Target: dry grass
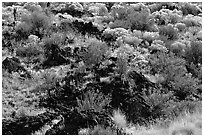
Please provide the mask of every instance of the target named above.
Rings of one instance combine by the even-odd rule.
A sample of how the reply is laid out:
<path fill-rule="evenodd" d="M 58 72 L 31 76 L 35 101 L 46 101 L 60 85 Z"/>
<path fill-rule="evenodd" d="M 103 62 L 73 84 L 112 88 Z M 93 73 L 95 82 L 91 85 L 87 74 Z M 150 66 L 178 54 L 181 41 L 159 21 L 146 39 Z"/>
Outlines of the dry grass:
<path fill-rule="evenodd" d="M 162 127 L 156 124 L 155 125 L 151 125 L 148 127 L 144 127 L 138 126 L 134 132 L 132 131 L 134 135 L 202 135 L 202 115 L 201 111 L 196 111 L 198 112 L 190 113 L 185 113 L 171 121 L 169 125 L 167 126 Z M 159 123 L 161 123 L 160 121 Z"/>
<path fill-rule="evenodd" d="M 123 130 L 126 134 L 139 135 L 202 135 L 202 113 L 201 109 L 197 109 L 194 113 L 185 112 L 180 115 L 179 117 L 174 118 L 174 120 L 166 122 L 163 120 L 157 120 L 159 121 L 155 124 L 150 124 L 150 125 L 146 127 L 146 126 L 133 125 L 133 124 L 127 122 L 124 114 L 119 110 L 115 110 L 113 114 L 113 120 L 117 126 Z"/>
<path fill-rule="evenodd" d="M 113 118 L 113 120 L 118 127 L 119 128 L 123 128 L 127 127 L 127 123 L 126 118 L 124 114 L 122 114 L 122 112 L 118 109 L 119 110 L 114 110 L 112 120 Z"/>

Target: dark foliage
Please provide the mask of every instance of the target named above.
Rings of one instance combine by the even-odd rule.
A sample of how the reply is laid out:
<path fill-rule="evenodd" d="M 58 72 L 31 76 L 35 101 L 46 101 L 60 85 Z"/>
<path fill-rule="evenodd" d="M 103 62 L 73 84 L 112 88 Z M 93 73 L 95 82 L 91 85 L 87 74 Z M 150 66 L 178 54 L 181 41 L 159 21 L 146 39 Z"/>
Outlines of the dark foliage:
<path fill-rule="evenodd" d="M 42 65 L 46 67 L 47 66 L 56 66 L 66 63 L 70 63 L 70 60 L 64 56 L 62 55 L 62 51 L 57 45 L 53 44 L 51 45 L 50 46 L 47 52 L 46 53 L 46 59 L 43 63 Z"/>
<path fill-rule="evenodd" d="M 94 35 L 94 36 L 99 38 L 102 32 L 95 26 L 94 26 L 92 22 L 87 22 L 89 23 L 85 22 L 76 20 L 73 22 L 72 23 L 74 27 L 75 27 L 77 31 L 81 33 L 83 35 L 87 34 L 90 35 Z"/>
<path fill-rule="evenodd" d="M 19 63 L 21 63 L 19 59 L 15 57 L 7 57 L 3 60 L 2 64 L 2 68 L 6 70 L 8 70 L 9 73 L 16 72 L 21 72 L 22 70 L 23 74 L 20 74 L 24 77 L 26 77 L 30 78 L 31 76 L 29 72 Z"/>
<path fill-rule="evenodd" d="M 38 130 L 48 122 L 55 118 L 56 116 L 57 115 L 52 113 L 46 112 L 41 114 L 40 114 L 36 116 L 30 116 L 22 117 L 18 119 L 8 120 L 2 120 L 2 134 L 5 135 L 28 135 Z"/>

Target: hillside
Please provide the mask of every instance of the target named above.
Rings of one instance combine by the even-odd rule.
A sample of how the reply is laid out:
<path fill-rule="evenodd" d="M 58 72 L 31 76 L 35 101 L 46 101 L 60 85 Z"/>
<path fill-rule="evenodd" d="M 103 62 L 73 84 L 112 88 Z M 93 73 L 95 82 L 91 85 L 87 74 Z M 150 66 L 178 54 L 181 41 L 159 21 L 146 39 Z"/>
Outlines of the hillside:
<path fill-rule="evenodd" d="M 140 134 L 145 135 L 153 134 L 164 135 L 185 134 L 200 135 L 202 127 L 202 9 L 202 3 L 196 2 L 183 3 L 177 2 L 145 2 L 141 3 L 137 2 L 53 2 L 2 2 L 2 9 L 2 129 L 2 135 L 89 135 L 136 135 Z"/>

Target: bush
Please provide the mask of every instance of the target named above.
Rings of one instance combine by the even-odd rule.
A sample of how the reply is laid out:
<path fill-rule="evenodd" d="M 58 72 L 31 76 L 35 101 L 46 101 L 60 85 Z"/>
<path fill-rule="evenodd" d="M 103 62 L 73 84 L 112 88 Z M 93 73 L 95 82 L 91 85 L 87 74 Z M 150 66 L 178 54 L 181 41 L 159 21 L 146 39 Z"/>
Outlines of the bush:
<path fill-rule="evenodd" d="M 88 10 L 90 12 L 94 13 L 96 15 L 100 16 L 104 16 L 108 14 L 108 9 L 106 8 L 105 4 L 100 3 L 96 3 L 96 4 L 90 6 Z"/>
<path fill-rule="evenodd" d="M 185 54 L 186 61 L 189 63 L 191 63 L 191 62 L 195 64 L 195 65 L 200 64 L 202 64 L 202 42 L 200 41 L 191 41 L 190 47 L 187 47 Z"/>
<path fill-rule="evenodd" d="M 21 19 L 21 23 L 17 25 L 16 29 L 16 33 L 20 36 L 19 37 L 27 38 L 28 35 L 32 34 L 38 36 L 40 38 L 42 38 L 45 33 L 45 30 L 50 27 L 50 22 L 49 18 L 45 13 L 41 12 L 38 12 L 36 11 L 30 14 L 24 14 Z"/>
<path fill-rule="evenodd" d="M 30 34 L 32 30 L 32 26 L 31 26 L 28 24 L 24 22 L 23 22 L 19 24 L 15 27 L 15 30 L 17 35 L 16 36 L 17 40 L 23 39 L 27 39 Z"/>
<path fill-rule="evenodd" d="M 168 26 L 160 26 L 159 29 L 159 34 L 160 36 L 164 36 L 168 39 L 166 40 L 174 40 L 178 39 L 178 29 L 177 28 L 173 28 L 175 27 L 171 24 L 166 25 Z"/>
<path fill-rule="evenodd" d="M 129 28 L 131 24 L 128 20 L 115 20 L 114 22 L 110 22 L 109 25 L 111 29 L 120 28 L 129 29 Z"/>
<path fill-rule="evenodd" d="M 202 25 L 202 18 L 197 16 L 188 15 L 185 17 L 184 18 L 182 21 L 186 26 L 187 27 L 192 27 L 196 26 L 197 27 L 201 27 Z"/>
<path fill-rule="evenodd" d="M 158 118 L 165 118 L 166 116 L 166 109 L 170 106 L 168 105 L 172 102 L 169 101 L 171 101 L 173 96 L 173 92 L 166 91 L 165 89 L 160 88 L 156 89 L 149 89 L 149 91 L 147 91 L 151 94 L 149 96 L 145 96 L 145 99 L 148 104 L 150 104 L 150 113 L 151 111 L 150 118 L 152 120 L 154 120 Z"/>
<path fill-rule="evenodd" d="M 49 36 L 43 39 L 44 46 L 45 56 L 46 58 L 52 54 L 51 52 L 52 50 L 51 51 L 52 45 L 56 45 L 60 46 L 65 40 L 65 38 L 64 34 L 60 33 L 54 33 Z"/>
<path fill-rule="evenodd" d="M 126 19 L 128 14 L 127 13 L 126 7 L 119 5 L 115 6 L 117 5 L 111 7 L 111 14 L 114 18 L 116 20 L 125 20 Z"/>
<path fill-rule="evenodd" d="M 175 26 L 179 31 L 184 31 L 186 29 L 186 25 L 183 23 L 176 23 Z"/>
<path fill-rule="evenodd" d="M 37 12 L 35 11 L 39 12 L 42 12 L 42 7 L 41 6 L 36 4 L 37 3 L 29 2 L 24 4 L 24 9 L 26 9 L 31 12 Z"/>
<path fill-rule="evenodd" d="M 34 57 L 38 57 L 39 55 L 43 54 L 43 50 L 42 47 L 38 46 L 40 45 L 34 44 L 36 45 L 31 45 L 20 47 L 19 46 L 16 50 L 16 55 L 22 57 L 27 57 L 31 59 Z"/>
<path fill-rule="evenodd" d="M 140 11 L 142 12 L 136 12 L 128 15 L 128 20 L 129 20 L 131 24 L 130 28 L 132 29 L 130 30 L 137 30 L 146 31 L 144 30 L 149 31 L 157 31 L 154 25 L 154 21 L 152 17 L 151 17 L 149 12 L 144 10 Z"/>
<path fill-rule="evenodd" d="M 197 95 L 199 95 L 197 90 L 198 88 L 198 80 L 194 78 L 189 75 L 186 69 L 186 63 L 184 59 L 177 57 L 172 54 L 161 53 L 157 53 L 157 55 L 152 55 L 152 58 L 150 59 L 151 73 L 155 74 L 155 73 L 163 75 L 164 79 L 165 78 L 164 82 L 162 82 L 162 84 L 164 88 L 168 88 L 168 90 L 173 91 L 175 97 L 176 97 L 180 100 L 184 100 L 189 98 L 193 99 L 194 97 L 192 96 Z"/>
<path fill-rule="evenodd" d="M 81 97 L 83 98 L 77 98 L 77 102 L 78 106 L 77 109 L 79 112 L 84 111 L 94 110 L 96 112 L 102 112 L 106 111 L 105 108 L 105 107 L 109 106 L 111 99 L 110 101 L 110 97 L 106 96 L 102 93 L 101 93 L 98 91 L 88 91 Z"/>
<path fill-rule="evenodd" d="M 98 65 L 103 59 L 103 57 L 106 52 L 108 47 L 107 46 L 104 42 L 99 41 L 96 39 L 90 39 L 90 40 L 87 44 L 87 50 L 84 52 L 82 52 L 82 55 L 81 55 L 86 66 L 88 67 Z"/>
<path fill-rule="evenodd" d="M 195 94 L 196 96 L 200 96 L 200 94 L 198 92 L 198 81 L 199 83 L 198 79 L 194 78 L 189 74 L 187 74 L 183 76 L 175 76 L 174 81 L 171 83 L 172 89 L 174 92 L 174 96 L 178 97 L 179 100 L 184 100 L 190 98 L 190 99 L 194 99 Z"/>
<path fill-rule="evenodd" d="M 182 12 L 184 16 L 190 14 L 194 15 L 195 16 L 196 16 L 201 13 L 202 13 L 202 11 L 197 5 L 190 3 L 185 2 L 183 3 L 178 4 L 180 5 L 180 9 Z"/>

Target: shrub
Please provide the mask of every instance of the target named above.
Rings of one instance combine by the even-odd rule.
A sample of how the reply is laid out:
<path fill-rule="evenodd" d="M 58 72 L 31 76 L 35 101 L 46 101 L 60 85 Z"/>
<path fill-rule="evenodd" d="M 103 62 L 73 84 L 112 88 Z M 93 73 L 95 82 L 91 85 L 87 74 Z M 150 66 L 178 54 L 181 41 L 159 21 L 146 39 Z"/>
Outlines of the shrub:
<path fill-rule="evenodd" d="M 202 65 L 201 64 L 197 64 L 197 65 L 192 62 L 191 63 L 187 63 L 186 67 L 189 73 L 191 73 L 193 77 L 198 78 L 201 82 L 202 80 Z"/>
<path fill-rule="evenodd" d="M 181 21 L 182 17 L 182 13 L 178 12 L 180 11 L 175 10 L 171 11 L 173 10 L 166 9 L 162 9 L 159 11 L 155 11 L 157 12 L 152 13 L 154 18 L 156 19 L 156 23 L 159 25 L 165 25 L 170 24 L 168 23 L 174 24 Z"/>
<path fill-rule="evenodd" d="M 31 12 L 37 12 L 35 11 L 40 12 L 38 11 L 42 12 L 42 10 L 41 6 L 36 4 L 32 2 L 29 2 L 24 4 L 24 8 Z"/>
<path fill-rule="evenodd" d="M 108 10 L 105 5 L 101 5 L 99 8 L 99 16 L 104 16 L 108 14 Z"/>
<path fill-rule="evenodd" d="M 16 55 L 22 57 L 27 57 L 31 59 L 34 57 L 38 57 L 39 55 L 43 54 L 43 50 L 42 47 L 41 47 L 37 44 L 28 44 L 27 46 L 19 47 L 16 49 Z"/>
<path fill-rule="evenodd" d="M 148 10 L 147 6 L 143 3 L 137 3 L 135 4 L 131 4 L 128 6 L 127 13 L 130 14 L 134 13 L 135 12 L 139 12 L 145 9 L 146 10 Z"/>
<path fill-rule="evenodd" d="M 194 78 L 189 74 L 187 74 L 183 76 L 175 76 L 174 80 L 171 84 L 172 88 L 174 91 L 174 96 L 178 97 L 179 100 L 184 100 L 189 98 L 193 99 L 194 97 L 194 95 L 199 96 L 200 96 L 198 92 L 198 81 L 199 83 L 198 79 Z"/>
<path fill-rule="evenodd" d="M 30 34 L 32 30 L 32 26 L 31 26 L 28 24 L 24 22 L 23 22 L 19 24 L 15 27 L 15 30 L 17 34 L 17 36 L 16 34 L 17 38 L 16 36 L 17 40 L 23 39 L 27 39 Z"/>
<path fill-rule="evenodd" d="M 129 36 L 125 36 L 123 40 L 124 42 L 130 45 L 134 45 L 132 46 L 137 47 L 142 41 L 142 39 L 137 38 L 139 37 Z"/>
<path fill-rule="evenodd" d="M 191 41 L 190 47 L 187 47 L 185 54 L 186 61 L 190 63 L 192 62 L 196 65 L 198 64 L 202 64 L 202 42 L 200 41 Z"/>
<path fill-rule="evenodd" d="M 106 108 L 109 104 L 111 100 L 110 101 L 110 97 L 106 96 L 102 93 L 101 93 L 98 91 L 87 91 L 83 96 L 82 94 L 82 98 L 77 98 L 77 104 L 78 104 L 77 108 L 79 112 L 84 111 L 94 110 L 96 112 L 104 112 L 105 110 L 105 106 Z"/>
<path fill-rule="evenodd" d="M 116 19 L 119 20 L 125 20 L 126 19 L 128 14 L 127 13 L 126 7 L 119 5 L 115 5 L 111 7 L 111 14 L 114 18 L 116 21 Z"/>
<path fill-rule="evenodd" d="M 117 126 L 119 129 L 126 128 L 128 123 L 127 122 L 125 115 L 118 109 L 119 110 L 114 110 L 113 113 L 113 117 L 112 118 L 114 122 Z"/>
<path fill-rule="evenodd" d="M 166 40 L 174 40 L 178 39 L 178 29 L 177 28 L 173 28 L 175 27 L 171 24 L 166 25 L 168 26 L 160 26 L 159 29 L 159 34 L 160 36 L 164 36 L 168 39 Z"/>
<path fill-rule="evenodd" d="M 143 39 L 150 43 L 151 44 L 154 40 L 158 39 L 159 35 L 157 32 L 144 32 L 143 35 Z"/>
<path fill-rule="evenodd" d="M 177 57 L 172 54 L 161 53 L 157 53 L 157 55 L 152 55 L 153 58 L 150 59 L 151 73 L 157 73 L 163 75 L 164 79 L 165 78 L 164 82 L 162 82 L 163 87 L 168 89 L 174 92 L 174 96 L 178 98 L 180 100 L 184 100 L 188 98 L 194 99 L 193 98 L 194 95 L 199 95 L 197 91 L 198 87 L 198 80 L 192 77 L 188 74 L 185 66 L 186 64 L 185 60 L 179 57 Z"/>
<path fill-rule="evenodd" d="M 132 29 L 130 30 L 137 30 L 146 31 L 144 30 L 149 31 L 157 31 L 154 25 L 154 21 L 152 17 L 151 17 L 149 12 L 144 10 L 140 11 L 142 12 L 136 12 L 128 15 L 128 20 L 129 20 L 131 24 L 130 28 Z"/>
<path fill-rule="evenodd" d="M 132 24 L 127 20 L 115 20 L 112 24 L 110 21 L 109 25 L 111 29 L 120 28 L 129 29 L 129 26 Z"/>
<path fill-rule="evenodd" d="M 51 51 L 52 51 L 51 47 L 52 49 L 52 45 L 56 45 L 60 46 L 65 40 L 64 34 L 60 33 L 55 33 L 51 34 L 51 35 L 47 37 L 42 40 L 44 44 L 45 58 L 46 56 L 46 58 L 52 54 Z"/>
<path fill-rule="evenodd" d="M 86 66 L 88 67 L 96 65 L 100 63 L 103 59 L 103 57 L 106 52 L 108 47 L 107 46 L 104 42 L 99 41 L 96 39 L 90 39 L 90 40 L 87 44 L 87 51 L 81 53 L 83 54 L 81 55 Z"/>
<path fill-rule="evenodd" d="M 179 41 L 174 41 L 176 42 L 172 43 L 170 47 L 170 51 L 171 51 L 177 55 L 181 56 L 185 54 L 184 53 L 186 46 L 185 44 Z"/>
<path fill-rule="evenodd" d="M 202 18 L 197 16 L 188 15 L 185 17 L 184 18 L 182 21 L 186 26 L 187 27 L 191 27 L 195 26 L 200 27 L 202 26 Z"/>
<path fill-rule="evenodd" d="M 202 11 L 197 5 L 190 3 L 185 2 L 183 3 L 179 3 L 180 7 L 180 9 L 182 12 L 184 16 L 190 14 L 194 15 L 195 16 L 196 16 L 200 13 L 202 13 Z"/>
<path fill-rule="evenodd" d="M 183 23 L 176 23 L 175 26 L 179 31 L 184 31 L 186 27 L 187 26 Z"/>
<path fill-rule="evenodd" d="M 49 26 L 50 22 L 49 17 L 42 12 L 38 12 L 36 11 L 30 14 L 24 14 L 21 18 L 21 23 L 17 25 L 16 30 L 17 34 L 21 37 L 22 35 L 24 39 L 26 37 L 30 34 L 32 34 L 38 36 L 40 38 L 42 38 L 45 32 L 45 31 Z"/>
<path fill-rule="evenodd" d="M 89 12 L 95 13 L 93 14 L 100 16 L 104 16 L 108 14 L 108 10 L 105 5 L 106 4 L 99 3 L 97 3 L 89 7 L 88 11 L 89 9 Z"/>
<path fill-rule="evenodd" d="M 151 111 L 150 118 L 152 120 L 154 120 L 158 118 L 166 118 L 166 110 L 169 106 L 170 102 L 171 104 L 170 100 L 171 100 L 173 96 L 173 92 L 167 91 L 165 89 L 159 88 L 157 89 L 149 89 L 149 95 L 144 97 L 146 98 L 145 99 L 148 104 L 150 104 L 150 113 Z"/>
<path fill-rule="evenodd" d="M 163 52 L 167 52 L 168 51 L 164 44 L 164 42 L 160 40 L 154 40 L 149 48 L 151 53 L 154 53 L 159 51 Z"/>
<path fill-rule="evenodd" d="M 25 107 L 21 107 L 16 111 L 15 118 L 20 118 L 28 116 L 28 112 Z"/>

